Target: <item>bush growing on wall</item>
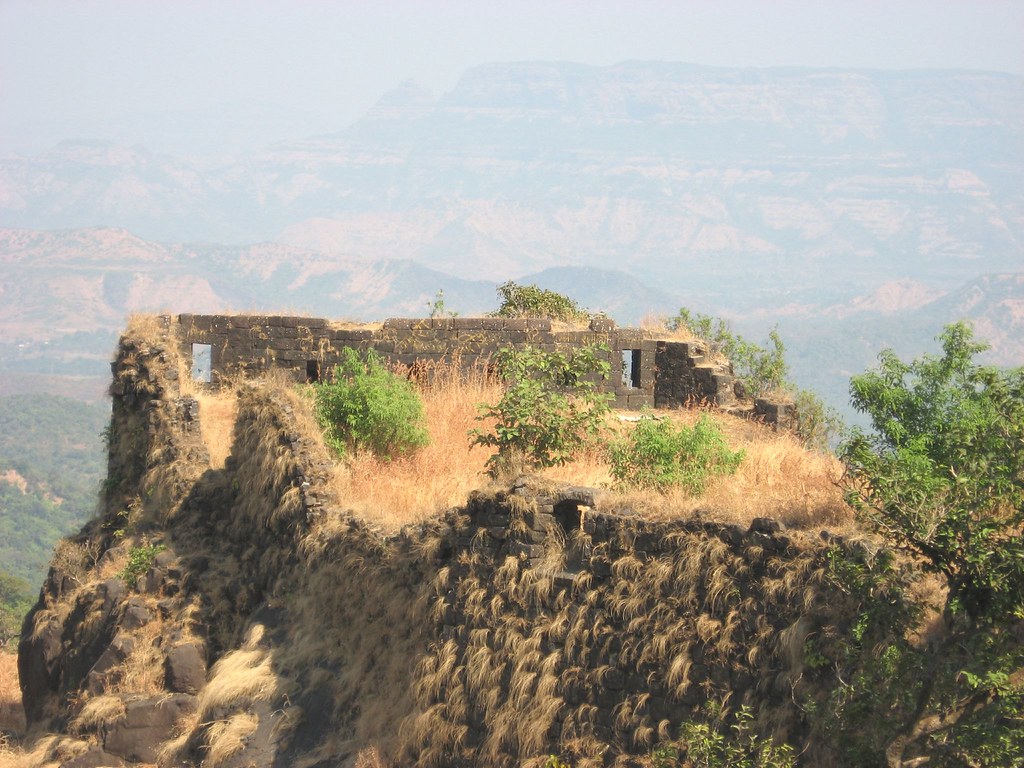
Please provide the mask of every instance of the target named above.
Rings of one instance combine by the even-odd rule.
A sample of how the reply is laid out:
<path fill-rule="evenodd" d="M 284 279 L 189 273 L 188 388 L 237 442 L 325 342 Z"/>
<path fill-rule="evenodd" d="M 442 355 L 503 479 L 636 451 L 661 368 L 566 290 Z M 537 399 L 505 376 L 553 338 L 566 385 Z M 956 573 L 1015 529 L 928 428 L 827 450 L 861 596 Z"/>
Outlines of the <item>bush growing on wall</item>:
<path fill-rule="evenodd" d="M 735 473 L 743 457 L 743 451 L 734 452 L 729 449 L 720 430 L 712 419 L 705 414 L 691 427 L 684 425 L 675 426 L 667 419 L 643 420 L 626 436 L 612 444 L 609 449 L 613 477 L 621 485 L 665 491 L 673 487 L 681 487 L 692 495 L 700 495 L 713 477 Z"/>
<path fill-rule="evenodd" d="M 527 346 L 522 348 L 503 348 L 496 359 L 499 372 L 508 384 L 499 402 L 493 405 L 481 404 L 478 420 L 494 423 L 490 431 L 475 430 L 471 432 L 472 444 L 496 447 L 498 452 L 488 462 L 493 473 L 519 456 L 534 466 L 549 466 L 563 464 L 600 432 L 612 396 L 598 391 L 597 382 L 608 377 L 611 365 L 601 355 L 608 353 L 606 348 L 588 346 L 574 351 L 571 356 Z"/>
<path fill-rule="evenodd" d="M 313 384 L 316 416 L 323 430 L 327 444 L 341 457 L 351 448 L 366 448 L 379 457 L 390 458 L 401 456 L 427 444 L 428 439 L 422 402 L 409 381 L 389 371 L 376 353 L 371 350 L 363 359 L 351 347 L 341 350 L 341 361 L 333 370 L 330 380 Z"/>
<path fill-rule="evenodd" d="M 569 322 L 583 320 L 588 317 L 587 312 L 571 299 L 559 293 L 532 285 L 523 286 L 509 280 L 496 289 L 501 302 L 499 308 L 494 312 L 495 316 L 514 318 L 547 318 Z"/>

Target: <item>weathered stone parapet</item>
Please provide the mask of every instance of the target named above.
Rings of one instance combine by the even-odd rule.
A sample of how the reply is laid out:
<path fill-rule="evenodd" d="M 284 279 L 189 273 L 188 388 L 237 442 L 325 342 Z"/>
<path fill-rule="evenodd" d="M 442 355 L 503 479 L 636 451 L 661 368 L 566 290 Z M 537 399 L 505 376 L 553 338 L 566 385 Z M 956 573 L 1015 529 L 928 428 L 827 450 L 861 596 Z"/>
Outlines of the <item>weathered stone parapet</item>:
<path fill-rule="evenodd" d="M 341 325 L 320 318 L 268 315 L 206 315 L 182 314 L 176 318 L 182 353 L 189 360 L 197 354 L 208 354 L 210 381 L 277 368 L 289 371 L 296 381 L 318 380 L 340 361 L 341 351 L 347 347 L 362 353 L 372 349 L 388 361 L 414 371 L 426 364 L 457 360 L 467 367 L 485 364 L 503 348 L 530 345 L 548 351 L 568 352 L 585 345 L 600 345 L 612 372 L 601 388 L 614 395 L 613 407 L 627 409 L 688 407 L 700 403 L 731 409 L 743 397 L 729 365 L 710 361 L 701 343 L 660 339 L 639 328 L 618 328 L 609 317 L 595 316 L 586 327 L 565 326 L 546 319 L 486 317 L 466 318 L 389 318 L 379 325 Z M 766 401 L 754 411 L 758 418 L 773 424 L 791 417 L 783 407 Z"/>

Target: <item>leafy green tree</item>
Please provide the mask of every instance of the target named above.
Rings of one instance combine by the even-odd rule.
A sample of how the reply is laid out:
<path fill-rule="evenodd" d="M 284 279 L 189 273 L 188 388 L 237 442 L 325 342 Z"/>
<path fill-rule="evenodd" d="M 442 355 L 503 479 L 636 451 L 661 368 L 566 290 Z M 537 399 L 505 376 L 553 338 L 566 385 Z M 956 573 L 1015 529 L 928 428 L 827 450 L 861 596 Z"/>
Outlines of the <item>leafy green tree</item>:
<path fill-rule="evenodd" d="M 710 417 L 704 413 L 692 427 L 676 425 L 665 419 L 640 421 L 627 436 L 613 443 L 609 449 L 613 477 L 622 485 L 666 491 L 673 487 L 681 487 L 692 495 L 700 495 L 714 476 L 731 474 L 735 472 L 744 456 L 743 451 L 730 451 L 721 431 Z"/>
<path fill-rule="evenodd" d="M 32 606 L 35 596 L 31 585 L 25 580 L 4 572 L 0 570 L 0 649 L 17 639 L 20 634 L 24 618 Z"/>
<path fill-rule="evenodd" d="M 341 354 L 341 361 L 333 370 L 330 380 L 311 385 L 315 403 L 315 413 L 325 435 L 325 441 L 342 457 L 349 448 L 366 448 L 381 457 L 392 458 L 407 454 L 427 444 L 429 440 L 422 403 L 411 382 L 391 372 L 371 349 L 363 359 L 354 349 L 344 348 Z"/>
<path fill-rule="evenodd" d="M 1024 515 L 1024 369 L 1005 371 L 974 364 L 972 358 L 987 347 L 974 341 L 968 325 L 949 325 L 941 336 L 943 356 L 927 356 L 908 364 L 899 360 L 891 351 L 882 352 L 879 368 L 851 379 L 853 406 L 871 417 L 873 435 L 855 429 L 842 451 L 852 482 L 847 497 L 873 527 L 894 544 L 922 560 L 928 569 L 944 575 L 949 587 L 948 608 L 953 614 L 963 612 L 974 622 L 990 622 L 1024 612 L 1024 542 L 1020 536 Z"/>
<path fill-rule="evenodd" d="M 607 378 L 610 371 L 607 348 L 592 346 L 583 347 L 570 354 L 549 352 L 529 345 L 518 349 L 509 347 L 499 351 L 496 360 L 498 371 L 508 384 L 499 402 L 493 405 L 481 404 L 478 420 L 494 423 L 488 431 L 476 430 L 471 431 L 472 444 L 495 447 L 498 451 L 488 462 L 493 473 L 521 458 L 533 466 L 549 466 L 563 464 L 600 433 L 612 396 L 600 391 L 599 383 Z"/>
<path fill-rule="evenodd" d="M 928 570 L 941 575 L 946 586 L 940 638 L 922 660 L 915 701 L 885 752 L 889 766 L 923 764 L 913 760 L 928 758 L 930 765 L 1019 765 L 1024 728 L 1020 713 L 1024 692 L 1019 682 L 1024 658 L 1021 640 L 1024 626 L 1024 369 L 1001 370 L 976 364 L 973 358 L 987 347 L 975 341 L 968 325 L 948 325 L 940 337 L 944 354 L 904 363 L 890 351 L 882 352 L 879 368 L 851 379 L 853 405 L 871 418 L 873 432 L 854 430 L 840 452 L 848 468 L 848 499 L 869 526 Z"/>
<path fill-rule="evenodd" d="M 514 318 L 547 318 L 569 322 L 588 319 L 588 313 L 573 300 L 559 293 L 532 285 L 523 286 L 509 280 L 496 289 L 501 302 L 499 308 L 494 312 L 495 316 Z"/>

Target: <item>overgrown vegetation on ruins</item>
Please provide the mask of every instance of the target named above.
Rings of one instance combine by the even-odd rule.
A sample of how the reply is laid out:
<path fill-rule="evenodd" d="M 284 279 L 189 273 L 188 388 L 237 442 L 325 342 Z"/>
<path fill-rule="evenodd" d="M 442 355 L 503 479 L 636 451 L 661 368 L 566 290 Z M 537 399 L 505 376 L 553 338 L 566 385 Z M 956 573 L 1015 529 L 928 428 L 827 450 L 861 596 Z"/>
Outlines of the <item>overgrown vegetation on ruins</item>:
<path fill-rule="evenodd" d="M 609 376 L 610 364 L 602 359 L 595 347 L 583 347 L 570 353 L 550 352 L 527 346 L 519 349 L 509 347 L 500 351 L 495 362 L 499 374 L 505 383 L 504 391 L 496 404 L 481 404 L 479 420 L 494 423 L 488 430 L 477 429 L 471 433 L 473 444 L 497 448 L 497 453 L 487 461 L 493 474 L 501 474 L 514 467 L 534 468 L 563 465 L 586 447 L 595 446 L 609 411 L 611 396 L 598 388 Z"/>
<path fill-rule="evenodd" d="M 339 457 L 353 450 L 365 449 L 380 457 L 389 459 L 405 455 L 427 444 L 429 437 L 425 427 L 422 403 L 410 382 L 392 372 L 372 349 L 362 356 L 350 347 L 341 350 L 341 362 L 333 368 L 328 379 L 311 385 L 317 418 L 324 430 L 324 439 Z"/>
<path fill-rule="evenodd" d="M 570 358 L 535 349 L 510 353 L 501 373 L 449 359 L 414 369 L 375 370 L 355 356 L 349 378 L 387 381 L 375 395 L 387 400 L 393 381 L 420 401 L 428 444 L 396 454 L 345 438 L 343 457 L 331 463 L 313 399 L 282 372 L 214 392 L 195 385 L 200 431 L 191 397 L 177 397 L 174 350 L 151 328 L 144 344 L 125 343 L 115 376 L 122 393 L 111 433 L 113 475 L 106 487 L 104 516 L 86 536 L 63 544 L 34 634 L 45 650 L 46 631 L 68 632 L 76 649 L 123 615 L 140 624 L 112 665 L 63 702 L 69 733 L 35 740 L 25 766 L 68 759 L 101 742 L 137 701 L 167 701 L 167 649 L 191 644 L 208 654 L 193 704 L 153 758 L 165 765 L 232 765 L 271 747 L 364 766 L 481 764 L 586 768 L 606 765 L 697 766 L 1011 766 L 1020 765 L 1024 619 L 1024 518 L 1024 371 L 995 371 L 972 362 L 980 347 L 963 326 L 943 334 L 943 355 L 905 363 L 886 352 L 878 369 L 853 379 L 854 400 L 872 420 L 873 430 L 851 433 L 841 463 L 785 432 L 705 407 L 626 416 L 586 400 L 608 365 L 591 366 L 586 350 Z M 533 468 L 529 479 L 495 482 L 488 473 L 503 455 Z M 563 423 L 552 438 L 539 430 L 582 407 L 577 436 Z M 404 420 L 401 409 L 381 408 L 386 421 Z M 88 620 L 64 626 L 76 612 Z"/>
<path fill-rule="evenodd" d="M 669 331 L 689 333 L 706 344 L 711 355 L 729 360 L 747 395 L 761 397 L 771 395 L 788 397 L 794 402 L 796 413 L 796 432 L 808 447 L 827 452 L 840 435 L 843 427 L 841 419 L 834 409 L 829 408 L 814 391 L 796 387 L 789 379 L 789 370 L 785 358 L 785 346 L 776 328 L 769 330 L 767 343 L 763 345 L 753 342 L 734 332 L 726 320 L 692 311 L 684 307 L 673 317 L 664 322 Z"/>
<path fill-rule="evenodd" d="M 577 322 L 589 319 L 588 312 L 570 298 L 551 290 L 540 288 L 534 285 L 520 285 L 512 281 L 508 281 L 497 288 L 500 304 L 494 315 L 499 317 L 520 318 L 546 318 L 568 322 Z"/>

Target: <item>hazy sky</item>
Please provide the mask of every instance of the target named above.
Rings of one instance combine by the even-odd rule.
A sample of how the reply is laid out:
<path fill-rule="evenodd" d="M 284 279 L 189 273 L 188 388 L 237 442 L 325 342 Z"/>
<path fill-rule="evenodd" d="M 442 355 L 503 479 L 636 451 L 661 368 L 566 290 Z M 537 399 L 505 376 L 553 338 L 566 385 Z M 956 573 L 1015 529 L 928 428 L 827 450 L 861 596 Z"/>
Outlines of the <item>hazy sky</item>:
<path fill-rule="evenodd" d="M 602 0 L 439 0 L 435 2 L 321 0 L 0 0 L 0 153 L 41 151 L 63 138 L 105 138 L 162 151 L 223 151 L 253 148 L 272 141 L 335 131 L 357 119 L 387 90 L 410 78 L 440 94 L 452 88 L 466 68 L 489 61 L 558 60 L 605 65 L 636 58 L 731 66 L 797 65 L 888 68 L 973 68 L 1024 74 L 1024 2 L 1017 0 L 677 0 L 673 2 Z"/>

